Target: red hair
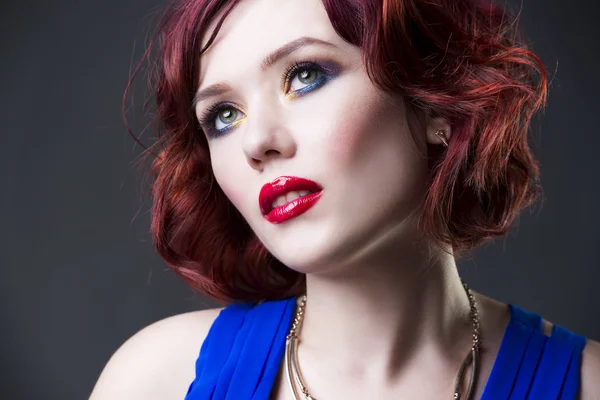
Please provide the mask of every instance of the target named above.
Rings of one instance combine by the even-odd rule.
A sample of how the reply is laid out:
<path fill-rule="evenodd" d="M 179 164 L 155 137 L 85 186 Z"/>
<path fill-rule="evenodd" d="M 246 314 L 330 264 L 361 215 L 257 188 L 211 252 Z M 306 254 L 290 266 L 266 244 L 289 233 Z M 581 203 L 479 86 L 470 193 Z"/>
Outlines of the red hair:
<path fill-rule="evenodd" d="M 547 94 L 547 72 L 539 58 L 522 43 L 516 28 L 516 16 L 486 0 L 322 0 L 334 29 L 346 41 L 360 47 L 369 77 L 381 89 L 401 95 L 413 112 L 446 119 L 453 128 L 449 148 L 434 153 L 430 160 L 430 174 L 426 194 L 419 212 L 419 223 L 423 232 L 437 243 L 451 245 L 456 255 L 472 249 L 493 237 L 505 234 L 520 211 L 534 202 L 540 193 L 538 166 L 528 145 L 527 136 L 532 115 L 545 105 Z M 156 99 L 159 140 L 154 144 L 159 150 L 152 165 L 153 181 L 152 233 L 156 252 L 181 276 L 199 291 L 223 303 L 259 301 L 284 298 L 302 293 L 305 283 L 304 275 L 288 268 L 270 254 L 220 188 L 213 175 L 208 147 L 191 106 L 199 79 L 200 41 L 207 34 L 212 34 L 205 48 L 211 44 L 223 21 L 239 0 L 180 0 L 170 4 L 164 13 L 156 33 L 126 89 L 124 103 L 134 78 L 144 60 L 154 60 L 149 80 Z M 209 33 L 206 28 L 222 14 L 214 31 Z M 158 38 L 159 45 L 155 55 L 150 53 Z"/>

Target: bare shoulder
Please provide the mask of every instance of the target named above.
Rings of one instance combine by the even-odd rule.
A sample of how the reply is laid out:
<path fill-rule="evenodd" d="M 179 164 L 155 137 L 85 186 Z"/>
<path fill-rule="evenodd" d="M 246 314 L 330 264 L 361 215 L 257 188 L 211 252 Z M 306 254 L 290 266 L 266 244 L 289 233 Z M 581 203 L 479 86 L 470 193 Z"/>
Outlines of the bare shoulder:
<path fill-rule="evenodd" d="M 218 308 L 185 313 L 163 319 L 144 328 L 129 339 L 118 349 L 110 359 L 101 374 L 91 395 L 90 400 L 151 399 L 183 398 L 195 375 L 195 363 L 201 346 L 211 326 L 223 308 Z"/>
<path fill-rule="evenodd" d="M 596 400 L 600 399 L 600 342 L 588 339 L 582 352 L 581 369 L 581 383 L 580 400 Z"/>

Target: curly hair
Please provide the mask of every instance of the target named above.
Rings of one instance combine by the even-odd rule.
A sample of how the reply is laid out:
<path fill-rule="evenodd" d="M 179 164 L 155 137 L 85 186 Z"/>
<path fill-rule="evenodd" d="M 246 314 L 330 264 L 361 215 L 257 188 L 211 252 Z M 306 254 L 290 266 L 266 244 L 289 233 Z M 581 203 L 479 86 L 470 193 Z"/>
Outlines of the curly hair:
<path fill-rule="evenodd" d="M 547 94 L 547 74 L 544 65 L 522 40 L 516 27 L 518 17 L 487 0 L 321 0 L 336 33 L 346 41 L 360 48 L 369 78 L 379 88 L 402 96 L 413 112 L 446 119 L 452 127 L 452 139 L 448 148 L 431 156 L 427 189 L 418 214 L 419 227 L 436 243 L 450 245 L 457 256 L 507 232 L 520 210 L 533 204 L 541 192 L 538 165 L 526 140 L 533 113 L 545 106 Z M 200 292 L 222 303 L 264 301 L 297 295 L 304 291 L 305 277 L 276 260 L 263 245 L 217 184 L 212 171 L 208 146 L 191 106 L 198 84 L 201 55 L 211 44 L 228 14 L 240 0 L 177 0 L 167 5 L 153 38 L 128 84 L 123 99 L 123 108 L 134 78 L 144 61 L 150 61 L 149 82 L 156 107 L 155 121 L 159 136 L 153 147 L 159 148 L 152 164 L 152 197 L 151 229 L 155 249 L 171 268 Z M 210 33 L 208 43 L 201 49 L 201 39 Z M 211 33 L 206 31 L 214 21 L 217 25 Z"/>

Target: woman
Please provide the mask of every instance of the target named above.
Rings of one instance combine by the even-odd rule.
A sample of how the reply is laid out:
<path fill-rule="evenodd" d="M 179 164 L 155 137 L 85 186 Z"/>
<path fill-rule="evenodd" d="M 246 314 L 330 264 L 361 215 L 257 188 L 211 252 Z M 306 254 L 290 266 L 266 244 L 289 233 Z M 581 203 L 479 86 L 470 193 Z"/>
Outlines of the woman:
<path fill-rule="evenodd" d="M 456 258 L 493 237 L 505 234 L 518 213 L 537 198 L 538 168 L 527 144 L 528 121 L 546 100 L 546 71 L 537 57 L 518 42 L 513 22 L 502 9 L 486 0 L 248 0 L 238 1 L 182 0 L 172 5 L 160 27 L 159 63 L 155 84 L 161 133 L 160 151 L 154 165 L 152 229 L 157 250 L 170 266 L 202 293 L 224 302 L 225 308 L 188 313 L 155 323 L 130 339 L 110 360 L 94 390 L 93 399 L 421 399 L 599 399 L 600 345 L 517 307 L 502 303 L 470 290 L 457 274 Z"/>

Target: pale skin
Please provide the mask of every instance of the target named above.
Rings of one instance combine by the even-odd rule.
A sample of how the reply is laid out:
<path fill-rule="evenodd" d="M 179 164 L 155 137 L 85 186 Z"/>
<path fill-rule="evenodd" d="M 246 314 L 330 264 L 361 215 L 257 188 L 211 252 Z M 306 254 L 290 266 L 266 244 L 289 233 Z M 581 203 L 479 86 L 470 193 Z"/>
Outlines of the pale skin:
<path fill-rule="evenodd" d="M 226 102 L 232 106 L 202 126 L 209 142 L 213 170 L 218 183 L 270 252 L 287 266 L 307 275 L 307 303 L 299 353 L 300 367 L 312 395 L 321 400 L 345 399 L 452 398 L 454 384 L 459 366 L 472 345 L 468 300 L 460 281 L 451 249 L 441 250 L 422 240 L 417 242 L 414 213 L 423 190 L 427 167 L 427 145 L 442 145 L 435 132 L 443 129 L 451 142 L 452 129 L 444 119 L 427 118 L 423 124 L 410 127 L 417 131 L 416 140 L 409 132 L 410 114 L 401 98 L 380 92 L 368 79 L 360 58 L 360 49 L 343 41 L 335 32 L 319 0 L 247 0 L 240 3 L 227 18 L 211 48 L 203 55 L 199 92 L 216 83 L 228 84 L 233 90 L 198 102 L 194 109 L 199 118 L 214 103 Z M 183 314 L 158 322 L 136 334 L 117 351 L 104 370 L 92 394 L 92 399 L 149 399 L 182 398 L 194 376 L 194 363 L 204 338 L 220 309 Z M 257 201 L 261 186 L 281 175 L 293 175 L 314 180 L 324 187 L 322 198 L 308 213 L 278 225 L 267 222 L 262 216 Z M 480 316 L 483 344 L 475 398 L 481 397 L 509 319 L 507 305 L 473 291 Z M 591 377 L 600 376 L 600 343 L 590 340 L 583 351 L 581 400 L 599 399 L 600 383 Z M 315 38 L 328 44 L 307 43 L 263 70 L 259 66 L 266 55 L 301 37 Z M 304 75 L 296 73 L 285 88 L 281 86 L 282 75 L 290 64 L 314 60 L 330 68 L 322 73 L 305 66 Z M 292 399 L 284 375 L 279 373 L 271 399 Z M 332 79 L 300 96 L 290 94 L 311 86 L 321 75 Z M 236 127 L 216 137 L 209 128 L 224 129 L 231 125 Z M 550 335 L 552 324 L 544 320 L 544 333 Z"/>

